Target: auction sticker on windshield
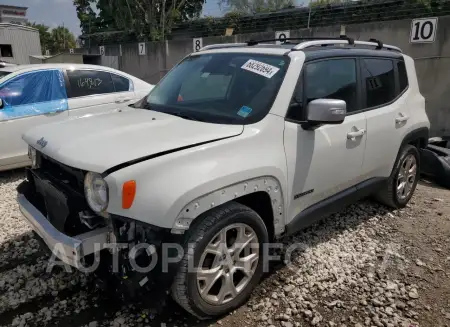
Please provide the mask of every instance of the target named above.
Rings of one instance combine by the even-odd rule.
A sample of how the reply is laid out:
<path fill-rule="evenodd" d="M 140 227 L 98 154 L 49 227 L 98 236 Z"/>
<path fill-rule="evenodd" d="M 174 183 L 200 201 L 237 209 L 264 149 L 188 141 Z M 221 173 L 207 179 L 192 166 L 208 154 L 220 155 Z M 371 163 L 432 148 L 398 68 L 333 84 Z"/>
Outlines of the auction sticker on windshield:
<path fill-rule="evenodd" d="M 258 74 L 267 78 L 271 78 L 280 70 L 277 67 L 261 62 L 251 59 L 249 59 L 241 68 L 254 73 Z"/>
<path fill-rule="evenodd" d="M 238 112 L 237 114 L 242 117 L 246 118 L 252 111 L 252 109 L 246 106 L 242 106 Z"/>

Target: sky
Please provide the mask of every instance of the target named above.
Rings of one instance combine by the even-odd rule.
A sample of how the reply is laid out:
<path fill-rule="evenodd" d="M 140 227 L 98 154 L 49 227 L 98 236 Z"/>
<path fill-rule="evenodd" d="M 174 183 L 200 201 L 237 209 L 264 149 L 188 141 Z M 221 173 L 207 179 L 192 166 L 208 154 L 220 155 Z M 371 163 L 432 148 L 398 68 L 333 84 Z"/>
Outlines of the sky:
<path fill-rule="evenodd" d="M 28 7 L 27 13 L 27 17 L 30 22 L 42 23 L 53 28 L 63 24 L 66 27 L 77 36 L 81 33 L 79 25 L 79 21 L 77 17 L 75 7 L 72 0 L 0 0 L 0 4 Z"/>
<path fill-rule="evenodd" d="M 63 24 L 73 33 L 77 36 L 81 33 L 79 22 L 76 14 L 76 10 L 72 0 L 0 0 L 0 4 L 28 7 L 27 16 L 29 21 L 44 24 L 52 27 L 56 27 Z M 208 0 L 203 9 L 203 13 L 206 15 L 217 16 L 222 12 L 217 3 L 217 0 Z"/>

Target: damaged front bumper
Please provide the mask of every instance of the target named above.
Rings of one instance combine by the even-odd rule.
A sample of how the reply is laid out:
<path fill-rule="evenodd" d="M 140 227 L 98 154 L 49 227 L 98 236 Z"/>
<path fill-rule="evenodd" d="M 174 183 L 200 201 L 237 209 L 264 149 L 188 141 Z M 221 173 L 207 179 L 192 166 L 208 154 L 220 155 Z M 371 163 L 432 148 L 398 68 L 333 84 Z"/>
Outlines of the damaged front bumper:
<path fill-rule="evenodd" d="M 109 290 L 113 289 L 133 297 L 141 290 L 152 290 L 153 294 L 161 293 L 161 297 L 165 294 L 178 270 L 180 258 L 178 250 L 165 248 L 164 245 L 176 245 L 183 248 L 184 242 L 184 235 L 173 235 L 169 229 L 155 226 L 136 220 L 111 214 L 106 218 L 102 218 L 102 222 L 97 228 L 91 229 L 80 223 L 80 213 L 85 212 L 87 206 L 81 191 L 44 171 L 37 169 L 27 171 L 27 180 L 21 183 L 17 188 L 18 193 L 17 200 L 21 212 L 38 237 L 59 260 L 84 272 L 92 272 L 97 276 L 97 280 Z M 143 267 L 149 269 L 137 269 Z"/>
<path fill-rule="evenodd" d="M 107 227 L 97 229 L 72 237 L 69 236 L 57 230 L 49 221 L 24 195 L 19 193 L 17 197 L 17 201 L 21 212 L 33 229 L 47 245 L 57 258 L 65 263 L 77 268 L 82 268 L 81 263 L 83 258 L 88 255 L 93 254 L 107 248 L 110 240 L 110 233 Z"/>

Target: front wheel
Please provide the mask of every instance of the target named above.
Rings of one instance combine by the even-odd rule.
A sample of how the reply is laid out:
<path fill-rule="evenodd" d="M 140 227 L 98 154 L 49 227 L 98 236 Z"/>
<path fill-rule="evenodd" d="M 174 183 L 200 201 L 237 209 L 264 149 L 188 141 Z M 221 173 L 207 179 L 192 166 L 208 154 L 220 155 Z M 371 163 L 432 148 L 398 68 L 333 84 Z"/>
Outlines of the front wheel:
<path fill-rule="evenodd" d="M 247 299 L 263 274 L 263 249 L 262 244 L 268 242 L 268 234 L 266 226 L 260 216 L 248 207 L 235 202 L 230 202 L 205 214 L 198 223 L 194 224 L 188 234 L 188 244 L 185 248 L 185 253 L 180 265 L 179 271 L 172 286 L 172 296 L 183 308 L 200 318 L 205 318 L 222 315 L 233 310 L 243 304 Z"/>
<path fill-rule="evenodd" d="M 392 172 L 384 187 L 376 194 L 376 198 L 382 203 L 393 208 L 404 208 L 411 198 L 414 192 L 420 176 L 420 157 L 417 148 L 411 145 L 406 145 L 401 150 Z"/>

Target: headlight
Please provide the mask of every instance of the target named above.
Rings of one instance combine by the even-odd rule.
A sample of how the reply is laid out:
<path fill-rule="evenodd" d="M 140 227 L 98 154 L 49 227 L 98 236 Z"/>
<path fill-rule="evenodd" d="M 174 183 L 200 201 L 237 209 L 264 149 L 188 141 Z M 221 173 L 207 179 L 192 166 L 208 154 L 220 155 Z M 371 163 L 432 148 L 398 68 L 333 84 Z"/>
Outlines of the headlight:
<path fill-rule="evenodd" d="M 32 163 L 32 168 L 38 168 L 38 164 L 37 153 L 36 149 L 32 148 L 34 147 L 29 146 L 28 149 L 28 156 Z"/>
<path fill-rule="evenodd" d="M 108 191 L 108 186 L 105 180 L 98 173 L 88 172 L 85 177 L 84 186 L 85 195 L 88 203 L 92 210 L 98 213 L 103 212 L 107 208 L 109 200 Z"/>

